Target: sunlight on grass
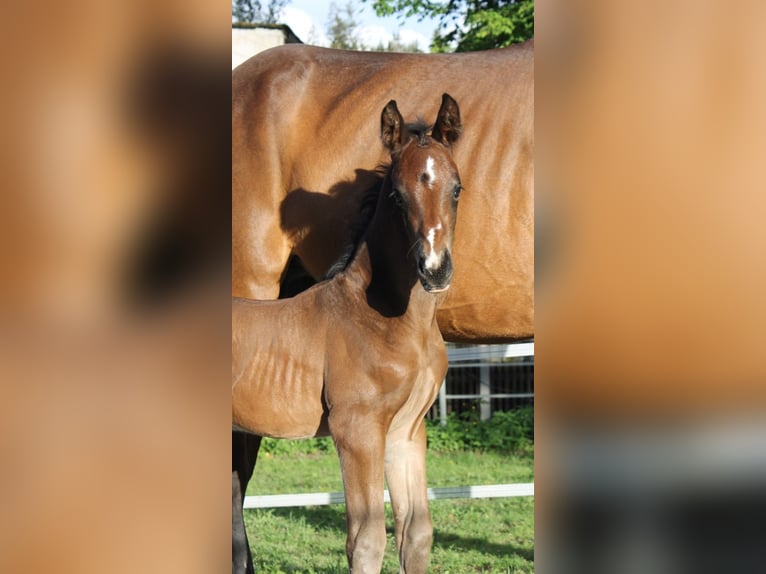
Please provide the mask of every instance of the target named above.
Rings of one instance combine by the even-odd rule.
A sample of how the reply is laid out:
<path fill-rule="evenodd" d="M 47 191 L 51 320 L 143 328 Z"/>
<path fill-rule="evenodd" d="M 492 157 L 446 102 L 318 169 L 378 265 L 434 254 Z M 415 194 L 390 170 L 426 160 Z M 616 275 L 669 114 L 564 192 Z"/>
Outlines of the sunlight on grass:
<path fill-rule="evenodd" d="M 430 571 L 439 574 L 482 573 L 533 573 L 534 544 L 533 519 L 534 498 L 529 497 L 499 499 L 431 501 L 430 506 L 435 531 Z M 345 506 L 336 505 L 315 507 L 251 510 L 245 512 L 246 525 L 258 572 L 273 574 L 333 574 L 347 571 L 345 552 Z M 251 495 L 308 492 L 342 491 L 338 461 L 333 451 L 313 454 L 267 454 L 260 458 L 247 492 Z M 460 485 L 529 482 L 533 480 L 533 459 L 532 455 L 512 456 L 491 452 L 478 453 L 468 452 L 441 454 L 428 452 L 429 485 L 435 487 Z M 386 505 L 388 541 L 382 572 L 398 573 L 398 564 L 393 537 L 393 522 L 390 505 Z"/>

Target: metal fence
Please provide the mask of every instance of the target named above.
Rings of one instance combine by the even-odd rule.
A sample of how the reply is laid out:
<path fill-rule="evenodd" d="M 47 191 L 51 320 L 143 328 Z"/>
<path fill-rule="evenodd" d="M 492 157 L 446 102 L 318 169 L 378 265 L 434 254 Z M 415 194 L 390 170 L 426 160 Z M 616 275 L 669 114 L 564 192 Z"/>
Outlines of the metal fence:
<path fill-rule="evenodd" d="M 481 420 L 488 420 L 493 412 L 509 410 L 521 406 L 532 406 L 534 397 L 534 341 L 505 345 L 481 345 L 461 346 L 448 344 L 449 370 L 440 391 L 438 399 L 427 415 L 432 420 L 440 419 L 444 424 L 449 413 L 460 413 L 478 408 Z"/>

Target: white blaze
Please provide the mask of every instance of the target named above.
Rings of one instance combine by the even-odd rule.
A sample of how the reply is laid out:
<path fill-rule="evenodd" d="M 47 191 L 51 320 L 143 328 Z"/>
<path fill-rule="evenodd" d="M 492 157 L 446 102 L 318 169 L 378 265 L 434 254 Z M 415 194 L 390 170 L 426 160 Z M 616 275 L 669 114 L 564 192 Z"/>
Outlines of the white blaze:
<path fill-rule="evenodd" d="M 425 172 L 428 177 L 429 186 L 431 186 L 435 183 L 436 179 L 434 169 L 434 160 L 431 156 L 427 156 L 426 163 Z"/>
<path fill-rule="evenodd" d="M 428 230 L 426 238 L 429 245 L 430 251 L 426 258 L 425 263 L 426 269 L 431 270 L 437 269 L 441 262 L 441 255 L 435 252 L 434 247 L 434 240 L 436 231 L 443 229 L 440 222 L 437 226 L 433 227 Z M 431 160 L 430 156 L 428 159 Z"/>

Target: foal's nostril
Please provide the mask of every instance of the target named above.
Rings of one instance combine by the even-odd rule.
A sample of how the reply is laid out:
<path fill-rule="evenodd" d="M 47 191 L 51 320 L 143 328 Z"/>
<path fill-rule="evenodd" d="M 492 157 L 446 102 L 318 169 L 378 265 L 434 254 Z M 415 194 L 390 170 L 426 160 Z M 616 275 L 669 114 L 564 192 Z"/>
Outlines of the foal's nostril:
<path fill-rule="evenodd" d="M 451 256 L 448 249 L 441 255 L 439 267 L 431 268 L 427 265 L 429 259 L 425 257 L 418 257 L 417 264 L 418 273 L 421 282 L 426 291 L 435 292 L 439 292 L 448 288 L 452 277 L 453 271 Z"/>

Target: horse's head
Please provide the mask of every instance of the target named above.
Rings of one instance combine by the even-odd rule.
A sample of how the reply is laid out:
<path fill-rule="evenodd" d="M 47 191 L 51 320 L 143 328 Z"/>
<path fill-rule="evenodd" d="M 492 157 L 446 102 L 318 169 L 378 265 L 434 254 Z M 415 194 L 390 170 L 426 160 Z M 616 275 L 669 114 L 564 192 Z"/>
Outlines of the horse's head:
<path fill-rule="evenodd" d="M 418 277 L 425 290 L 431 292 L 444 291 L 449 287 L 453 272 L 451 252 L 458 200 L 462 188 L 458 171 L 452 156 L 452 146 L 459 137 L 462 129 L 458 104 L 448 94 L 444 94 L 437 118 L 429 133 L 426 125 L 411 132 L 406 126 L 394 100 L 390 101 L 383 110 L 381 118 L 381 135 L 384 145 L 391 151 L 391 193 L 403 212 L 416 257 Z"/>

